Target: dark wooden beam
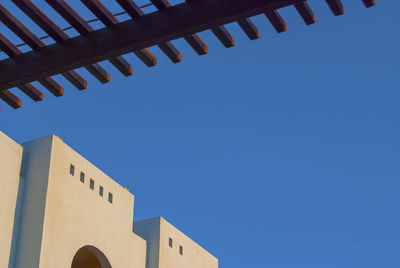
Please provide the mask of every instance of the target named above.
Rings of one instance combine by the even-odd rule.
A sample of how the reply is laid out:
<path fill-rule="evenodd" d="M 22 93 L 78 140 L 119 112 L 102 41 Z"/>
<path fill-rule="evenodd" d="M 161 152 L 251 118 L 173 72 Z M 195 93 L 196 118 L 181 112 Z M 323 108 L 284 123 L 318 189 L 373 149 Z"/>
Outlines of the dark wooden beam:
<path fill-rule="evenodd" d="M 265 14 L 268 19 L 277 32 L 280 33 L 284 32 L 287 30 L 287 26 L 286 23 L 279 13 L 276 9 L 270 9 L 266 11 Z"/>
<path fill-rule="evenodd" d="M 42 77 L 56 74 L 130 52 L 136 50 L 148 47 L 186 36 L 212 28 L 263 13 L 267 10 L 276 9 L 301 2 L 297 0 L 209 0 L 196 4 L 185 3 L 173 6 L 163 12 L 154 12 L 134 21 L 130 20 L 115 25 L 111 28 L 100 29 L 85 36 L 80 36 L 66 40 L 61 44 L 53 44 L 38 51 L 25 53 L 18 59 L 8 59 L 0 62 L 0 90 L 9 88 L 36 80 Z"/>
<path fill-rule="evenodd" d="M 75 29 L 82 35 L 86 35 L 89 33 L 94 31 L 93 27 L 82 18 L 70 5 L 63 0 L 44 0 L 58 13 Z"/>
<path fill-rule="evenodd" d="M 10 106 L 14 108 L 15 109 L 17 109 L 21 107 L 21 99 L 8 90 L 5 90 L 0 92 L 0 99 L 1 99 Z"/>
<path fill-rule="evenodd" d="M 137 19 L 145 15 L 143 11 L 141 9 L 134 1 L 135 0 L 116 0 L 119 5 L 129 14 L 132 19 Z M 179 51 L 172 43 L 173 42 L 167 42 L 165 43 L 159 44 L 158 46 L 171 61 L 175 63 L 178 63 L 182 61 L 182 55 Z"/>
<path fill-rule="evenodd" d="M 375 0 L 363 0 L 364 5 L 368 8 L 374 6 L 375 4 Z"/>
<path fill-rule="evenodd" d="M 249 18 L 245 19 L 241 19 L 240 21 L 236 21 L 249 38 L 250 40 L 254 40 L 259 38 L 259 31 L 255 25 L 251 20 L 252 19 Z M 221 28 L 222 29 L 218 29 L 212 28 L 211 30 L 224 45 L 224 46 L 228 48 L 234 46 L 235 42 L 233 38 L 230 34 L 231 33 L 227 32 L 224 26 L 220 26 Z M 186 0 L 186 2 L 196 5 L 197 3 L 206 2 L 203 0 Z M 162 2 L 168 2 L 168 0 L 155 0 L 153 1 Z"/>
<path fill-rule="evenodd" d="M 54 96 L 59 97 L 63 96 L 64 92 L 64 88 L 55 80 L 52 78 L 51 77 L 43 78 L 37 77 L 39 78 L 34 80 L 36 80 L 51 93 L 54 95 Z M 73 78 L 69 79 L 66 77 L 70 82 L 71 80 L 72 82 Z M 65 73 L 64 77 L 69 74 L 65 72 L 64 75 Z M 80 86 L 80 82 L 79 85 L 77 86 Z"/>
<path fill-rule="evenodd" d="M 37 45 L 42 41 L 34 41 L 36 36 L 30 31 L 19 21 L 12 15 L 0 4 L 0 20 L 8 26 L 13 31 L 23 40 L 30 43 L 26 43 L 32 47 L 36 47 L 37 51 L 41 48 Z M 55 80 L 50 77 L 46 78 L 41 76 L 38 81 L 50 92 L 57 97 L 62 96 L 64 91 L 63 87 L 56 82 Z M 23 53 L 10 42 L 6 42 L 9 40 L 3 39 L 4 42 L 3 45 L 9 48 L 5 50 L 9 57 L 14 58 L 18 57 Z"/>
<path fill-rule="evenodd" d="M 208 47 L 205 43 L 197 33 L 193 33 L 195 34 L 189 35 L 184 37 L 184 40 L 195 50 L 198 55 L 204 55 L 208 54 Z M 164 1 L 160 0 L 162 1 L 151 1 L 156 7 L 159 11 L 165 10 L 171 7 L 171 5 L 168 1 Z"/>
<path fill-rule="evenodd" d="M 11 58 L 16 58 L 20 55 L 24 53 L 20 50 L 10 41 L 3 35 L 0 32 L 0 49 L 4 52 Z M 42 92 L 34 86 L 32 84 L 28 83 L 28 84 L 18 86 L 18 88 L 33 100 L 36 102 L 39 101 L 43 100 L 43 92 Z"/>
<path fill-rule="evenodd" d="M 43 100 L 43 96 L 44 96 L 43 92 L 38 89 L 33 85 L 30 83 L 27 84 L 18 86 L 18 88 L 34 101 L 36 102 L 41 101 Z"/>
<path fill-rule="evenodd" d="M 235 43 L 235 41 L 231 34 L 230 34 L 224 26 L 221 26 L 213 28 L 211 30 L 213 33 L 220 41 L 226 48 L 234 47 Z"/>
<path fill-rule="evenodd" d="M 35 51 L 39 51 L 43 49 L 46 45 L 12 14 L 0 4 L 0 20 Z M 80 90 L 85 89 L 87 85 L 87 83 L 77 72 L 73 71 L 66 71 L 61 74 Z M 53 82 L 44 84 L 53 86 L 50 88 L 45 87 L 56 96 L 58 97 L 63 95 L 63 89 L 58 83 L 54 83 Z"/>
<path fill-rule="evenodd" d="M 60 28 L 47 16 L 34 4 L 29 0 L 11 0 L 15 4 L 27 15 L 54 40 L 59 43 L 61 43 L 66 40 L 70 38 L 64 31 Z M 110 81 L 110 74 L 105 70 L 99 64 L 95 63 L 90 65 L 84 66 L 86 70 L 87 70 L 99 81 L 104 84 Z"/>
<path fill-rule="evenodd" d="M 74 28 L 83 36 L 95 30 L 90 26 L 90 24 L 85 21 L 76 11 L 63 0 L 44 0 L 57 12 Z M 109 61 L 125 76 L 129 76 L 133 74 L 133 67 L 121 56 L 109 59 Z"/>
<path fill-rule="evenodd" d="M 340 0 L 326 0 L 327 3 L 331 10 L 335 16 L 339 16 L 344 14 L 344 7 Z"/>
<path fill-rule="evenodd" d="M 120 23 L 118 19 L 104 6 L 100 0 L 80 0 L 92 13 L 96 15 L 105 26 L 109 28 L 113 28 L 116 24 Z M 134 50 L 133 53 L 140 59 L 149 67 L 154 67 L 157 63 L 157 58 L 146 48 L 142 48 L 144 49 Z"/>
<path fill-rule="evenodd" d="M 254 40 L 259 38 L 260 37 L 260 33 L 258 28 L 257 27 L 250 18 L 245 18 L 247 19 L 243 19 L 236 21 L 249 38 L 250 40 Z"/>
<path fill-rule="evenodd" d="M 183 36 L 183 38 L 192 48 L 198 55 L 204 55 L 208 54 L 208 47 L 207 45 L 197 33 L 194 33 L 194 34 Z"/>
<path fill-rule="evenodd" d="M 300 3 L 294 5 L 296 9 L 303 19 L 307 26 L 315 23 L 316 21 L 316 17 L 312 10 L 306 1 L 304 1 Z"/>

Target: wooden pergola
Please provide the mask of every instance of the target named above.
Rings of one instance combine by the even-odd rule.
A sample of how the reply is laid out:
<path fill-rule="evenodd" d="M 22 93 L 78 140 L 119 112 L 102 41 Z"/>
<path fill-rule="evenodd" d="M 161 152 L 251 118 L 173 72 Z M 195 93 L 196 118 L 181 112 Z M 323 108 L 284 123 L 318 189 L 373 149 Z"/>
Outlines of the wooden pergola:
<path fill-rule="evenodd" d="M 167 0 L 153 0 L 146 6 L 153 5 L 158 10 L 147 14 L 132 0 L 110 0 L 103 2 L 116 1 L 132 19 L 122 22 L 99 0 L 80 0 L 106 27 L 97 30 L 64 0 L 44 0 L 66 20 L 80 35 L 72 38 L 30 0 L 10 0 L 55 41 L 53 45 L 47 45 L 15 16 L 0 4 L 0 21 L 19 37 L 32 50 L 24 53 L 0 32 L 0 48 L 8 57 L 0 62 L 0 98 L 15 109 L 21 107 L 21 99 L 12 92 L 11 88 L 17 88 L 35 101 L 41 101 L 44 93 L 31 83 L 37 81 L 54 95 L 58 97 L 63 95 L 63 88 L 52 76 L 60 74 L 79 90 L 87 89 L 87 81 L 75 69 L 83 67 L 101 83 L 110 82 L 110 75 L 98 62 L 107 60 L 125 76 L 132 75 L 132 66 L 122 55 L 132 52 L 149 67 L 157 65 L 157 58 L 146 48 L 157 45 L 172 62 L 179 63 L 183 56 L 171 41 L 182 37 L 198 55 L 206 55 L 209 49 L 198 33 L 209 29 L 227 49 L 235 45 L 235 40 L 224 26 L 235 21 L 251 40 L 259 38 L 259 31 L 250 18 L 255 15 L 264 14 L 278 33 L 286 31 L 286 23 L 277 10 L 284 7 L 293 6 L 308 26 L 316 22 L 315 16 L 307 1 L 301 0 L 187 0 L 182 3 L 173 5 Z M 325 0 L 335 16 L 343 15 L 344 9 L 340 0 Z M 375 4 L 375 0 L 361 0 L 367 8 Z"/>

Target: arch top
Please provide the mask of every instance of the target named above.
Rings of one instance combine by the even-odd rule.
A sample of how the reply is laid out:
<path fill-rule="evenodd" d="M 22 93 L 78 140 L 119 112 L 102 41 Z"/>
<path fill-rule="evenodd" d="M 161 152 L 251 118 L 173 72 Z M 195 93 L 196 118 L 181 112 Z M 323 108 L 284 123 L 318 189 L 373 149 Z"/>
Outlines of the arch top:
<path fill-rule="evenodd" d="M 112 267 L 110 263 L 104 253 L 96 247 L 94 246 L 88 245 L 83 247 L 78 250 L 73 258 L 71 266 L 71 268 L 110 268 Z"/>

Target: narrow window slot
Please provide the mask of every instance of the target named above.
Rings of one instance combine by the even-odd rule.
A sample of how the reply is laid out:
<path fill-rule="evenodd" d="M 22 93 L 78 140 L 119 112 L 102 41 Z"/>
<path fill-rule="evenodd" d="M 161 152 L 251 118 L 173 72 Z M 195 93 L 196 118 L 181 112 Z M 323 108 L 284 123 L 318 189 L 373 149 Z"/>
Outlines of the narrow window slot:
<path fill-rule="evenodd" d="M 75 166 L 71 164 L 70 165 L 70 175 L 74 176 L 75 170 Z"/>
<path fill-rule="evenodd" d="M 104 188 L 101 186 L 99 186 L 99 195 L 103 197 Z"/>

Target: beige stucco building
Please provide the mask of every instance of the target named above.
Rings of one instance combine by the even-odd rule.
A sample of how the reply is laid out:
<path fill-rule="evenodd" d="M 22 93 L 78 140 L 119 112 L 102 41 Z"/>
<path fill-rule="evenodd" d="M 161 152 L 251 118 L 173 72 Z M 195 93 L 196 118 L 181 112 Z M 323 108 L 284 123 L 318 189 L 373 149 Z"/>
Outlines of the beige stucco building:
<path fill-rule="evenodd" d="M 109 267 L 126 268 L 218 268 L 218 260 L 188 237 L 170 224 L 164 219 L 160 217 L 133 223 L 134 196 L 129 192 L 68 146 L 59 138 L 53 135 L 19 145 L 0 132 L 0 267 L 17 268 Z"/>

